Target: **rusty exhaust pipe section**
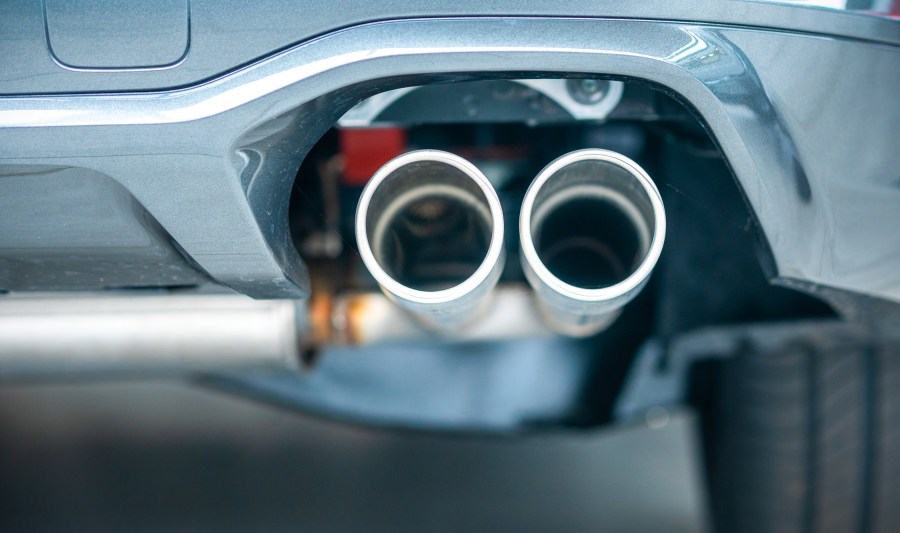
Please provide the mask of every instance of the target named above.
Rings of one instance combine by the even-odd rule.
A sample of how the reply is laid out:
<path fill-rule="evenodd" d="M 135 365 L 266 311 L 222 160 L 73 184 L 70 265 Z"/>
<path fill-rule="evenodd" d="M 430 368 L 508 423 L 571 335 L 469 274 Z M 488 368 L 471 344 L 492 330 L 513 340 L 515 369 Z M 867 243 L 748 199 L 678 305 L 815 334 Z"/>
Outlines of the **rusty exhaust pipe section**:
<path fill-rule="evenodd" d="M 520 215 L 521 262 L 527 278 L 535 291 L 540 312 L 552 329 L 569 336 L 587 336 L 603 330 L 617 318 L 622 307 L 634 298 L 645 286 L 662 250 L 666 229 L 666 218 L 661 197 L 654 183 L 643 169 L 625 156 L 608 150 L 587 149 L 569 153 L 550 163 L 536 178 L 526 193 Z"/>
<path fill-rule="evenodd" d="M 332 344 L 362 346 L 386 342 L 409 341 L 435 341 L 434 332 L 422 327 L 418 320 L 394 303 L 383 294 L 377 292 L 346 293 L 332 298 L 311 310 L 311 329 L 314 335 L 312 345 Z M 530 288 L 522 285 L 507 285 L 498 287 L 492 293 L 490 306 L 480 315 L 478 320 L 459 330 L 452 337 L 443 340 L 455 342 L 491 341 L 530 338 L 544 338 L 555 334 L 545 326 L 534 307 Z"/>
<path fill-rule="evenodd" d="M 504 226 L 500 202 L 490 182 L 476 167 L 461 157 L 443 151 L 421 150 L 404 154 L 390 161 L 377 171 L 363 191 L 356 214 L 356 238 L 362 260 L 386 296 L 410 312 L 431 330 L 455 330 L 473 321 L 484 307 L 488 296 L 498 281 L 505 259 L 503 246 Z"/>

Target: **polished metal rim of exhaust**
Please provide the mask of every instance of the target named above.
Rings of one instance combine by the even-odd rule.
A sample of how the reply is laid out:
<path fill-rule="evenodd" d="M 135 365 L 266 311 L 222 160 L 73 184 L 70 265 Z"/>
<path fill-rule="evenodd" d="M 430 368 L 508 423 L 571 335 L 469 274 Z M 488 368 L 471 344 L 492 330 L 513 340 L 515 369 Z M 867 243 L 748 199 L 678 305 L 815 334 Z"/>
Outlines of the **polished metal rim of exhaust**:
<path fill-rule="evenodd" d="M 504 226 L 501 205 L 495 190 L 481 171 L 461 157 L 445 152 L 433 150 L 420 150 L 401 155 L 382 166 L 365 187 L 359 202 L 356 217 L 356 237 L 361 258 L 386 295 L 413 313 L 428 326 L 438 329 L 454 329 L 472 321 L 499 279 L 505 260 L 503 244 Z M 395 278 L 408 274 L 396 265 L 413 255 L 426 253 L 421 250 L 429 245 L 428 239 L 416 239 L 416 233 L 433 233 L 431 242 L 442 236 L 449 242 L 441 242 L 426 260 L 436 264 L 451 259 L 449 251 L 445 253 L 444 246 L 452 246 L 454 235 L 439 227 L 445 221 L 448 210 L 457 215 L 460 230 L 477 239 L 482 246 L 470 251 L 474 257 L 483 251 L 483 256 L 471 260 L 478 266 L 457 276 L 463 279 L 449 287 L 414 287 Z M 460 269 L 459 265 L 437 265 Z M 418 217 L 414 223 L 407 220 Z"/>
<path fill-rule="evenodd" d="M 553 161 L 535 178 L 524 198 L 519 222 L 522 268 L 537 297 L 537 308 L 547 325 L 561 333 L 574 336 L 592 335 L 608 326 L 618 315 L 620 309 L 640 293 L 659 258 L 665 237 L 666 221 L 660 193 L 646 172 L 631 159 L 609 150 L 588 149 L 572 152 Z M 442 151 L 424 150 L 402 154 L 379 169 L 362 192 L 356 216 L 356 235 L 361 258 L 385 294 L 433 329 L 457 329 L 475 320 L 499 278 L 504 264 L 502 212 L 497 194 L 485 176 L 472 164 L 458 156 Z M 427 278 L 432 272 L 451 273 L 451 286 L 433 286 Z M 454 261 L 460 254 L 469 256 L 464 260 Z"/>
<path fill-rule="evenodd" d="M 597 149 L 586 149 L 569 153 L 555 160 L 542 170 L 530 186 L 524 198 L 519 221 L 521 261 L 526 277 L 536 292 L 540 310 L 551 327 L 564 334 L 582 336 L 593 334 L 607 327 L 618 315 L 619 310 L 636 296 L 645 285 L 661 254 L 666 232 L 666 218 L 660 194 L 650 177 L 637 163 L 619 153 Z M 608 258 L 620 260 L 619 270 L 613 279 L 602 283 L 590 278 L 598 269 L 580 277 L 581 283 L 565 281 L 547 265 L 539 250 L 540 232 L 545 231 L 552 213 L 567 211 L 574 224 L 568 237 L 579 236 L 583 249 L 594 244 Z M 605 227 L 613 217 L 618 217 L 618 227 Z M 604 240 L 620 240 L 612 246 L 605 246 Z M 631 233 L 630 238 L 621 239 L 621 233 Z M 616 234 L 609 233 L 609 229 L 618 230 Z"/>

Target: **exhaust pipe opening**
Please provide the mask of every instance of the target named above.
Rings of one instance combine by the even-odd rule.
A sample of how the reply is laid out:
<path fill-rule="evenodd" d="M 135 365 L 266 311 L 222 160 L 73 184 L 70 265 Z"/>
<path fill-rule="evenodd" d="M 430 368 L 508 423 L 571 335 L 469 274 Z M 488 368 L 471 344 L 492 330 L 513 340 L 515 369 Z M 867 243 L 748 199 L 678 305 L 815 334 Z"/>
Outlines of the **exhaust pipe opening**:
<path fill-rule="evenodd" d="M 617 315 L 617 311 L 643 288 L 661 252 L 665 231 L 665 215 L 659 192 L 647 174 L 634 161 L 614 152 L 590 149 L 573 152 L 554 161 L 538 175 L 526 194 L 520 219 L 523 267 L 529 281 L 535 289 L 543 313 L 551 327 L 565 334 L 580 336 L 593 334 L 608 326 Z"/>
<path fill-rule="evenodd" d="M 487 200 L 473 180 L 456 167 L 432 161 L 416 161 L 396 170 L 388 177 L 382 189 L 372 199 L 366 222 L 375 259 L 385 272 L 399 283 L 417 290 L 436 291 L 450 288 L 463 282 L 475 273 L 487 254 L 491 240 L 493 223 Z"/>
<path fill-rule="evenodd" d="M 442 151 L 422 150 L 401 155 L 383 166 L 364 189 L 357 213 L 357 238 L 360 254 L 366 266 L 387 295 L 420 317 L 430 326 L 443 329 L 456 327 L 471 318 L 499 277 L 503 264 L 503 222 L 499 199 L 489 182 L 477 168 L 460 157 Z"/>
<path fill-rule="evenodd" d="M 568 194 L 559 195 L 548 202 L 536 213 L 532 223 L 532 235 L 538 256 L 549 271 L 565 283 L 578 287 L 589 289 L 608 287 L 624 280 L 636 270 L 646 252 L 648 229 L 645 222 L 626 200 L 600 188 L 589 187 L 582 191 L 571 191 L 574 198 L 567 198 Z"/>

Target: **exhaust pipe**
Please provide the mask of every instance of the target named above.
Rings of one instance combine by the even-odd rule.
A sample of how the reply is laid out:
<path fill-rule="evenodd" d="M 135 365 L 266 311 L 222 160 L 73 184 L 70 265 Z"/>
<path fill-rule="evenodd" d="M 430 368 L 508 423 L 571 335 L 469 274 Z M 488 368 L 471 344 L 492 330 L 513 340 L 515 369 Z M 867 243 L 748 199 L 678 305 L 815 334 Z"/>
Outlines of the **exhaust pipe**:
<path fill-rule="evenodd" d="M 499 279 L 505 259 L 503 244 L 504 227 L 500 202 L 490 182 L 476 167 L 461 157 L 443 151 L 421 150 L 404 154 L 390 161 L 378 170 L 363 191 L 356 215 L 356 239 L 362 260 L 387 296 L 412 313 L 431 329 L 457 329 L 474 319 Z"/>
<path fill-rule="evenodd" d="M 613 322 L 622 308 L 642 290 L 659 258 L 665 237 L 666 219 L 659 191 L 643 169 L 625 156 L 607 150 L 587 149 L 569 153 L 550 163 L 531 184 L 524 199 L 520 216 L 521 261 L 526 277 L 536 292 L 539 309 L 549 327 L 561 333 L 573 336 L 587 336 L 603 330 Z"/>

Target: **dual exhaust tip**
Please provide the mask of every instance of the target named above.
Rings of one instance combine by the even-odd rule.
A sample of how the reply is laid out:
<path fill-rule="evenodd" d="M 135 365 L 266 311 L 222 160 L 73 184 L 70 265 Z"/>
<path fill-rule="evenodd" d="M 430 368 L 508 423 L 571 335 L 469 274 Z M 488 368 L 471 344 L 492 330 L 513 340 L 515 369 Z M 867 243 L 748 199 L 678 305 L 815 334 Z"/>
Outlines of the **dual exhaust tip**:
<path fill-rule="evenodd" d="M 601 331 L 615 319 L 622 307 L 635 297 L 645 285 L 659 257 L 665 236 L 666 221 L 661 197 L 654 183 L 642 168 L 623 155 L 606 150 L 590 149 L 571 152 L 553 161 L 538 174 L 525 195 L 519 218 L 522 268 L 537 297 L 538 310 L 549 327 L 570 336 L 587 336 Z M 434 329 L 455 330 L 476 319 L 501 275 L 505 263 L 503 213 L 496 191 L 481 171 L 461 157 L 443 151 L 423 150 L 406 153 L 385 164 L 363 189 L 356 216 L 356 237 L 361 258 L 386 295 Z"/>

